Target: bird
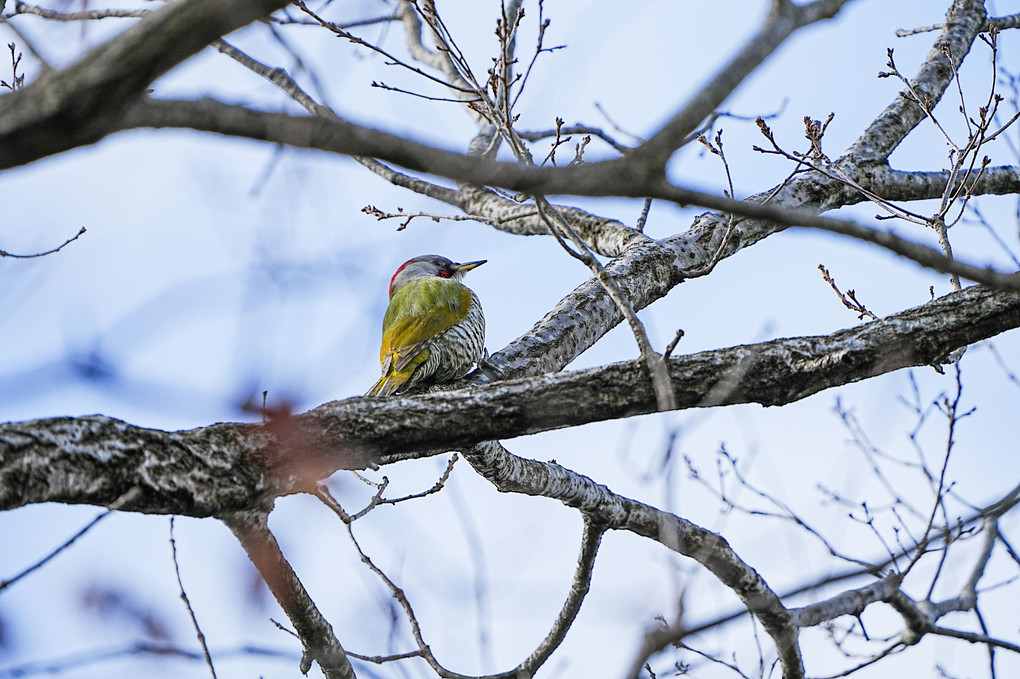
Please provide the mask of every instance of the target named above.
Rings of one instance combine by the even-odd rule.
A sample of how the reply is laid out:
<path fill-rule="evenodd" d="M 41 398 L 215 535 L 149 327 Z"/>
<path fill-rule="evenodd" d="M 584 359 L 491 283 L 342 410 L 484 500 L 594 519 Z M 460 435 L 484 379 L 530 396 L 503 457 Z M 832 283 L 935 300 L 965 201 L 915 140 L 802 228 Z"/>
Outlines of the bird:
<path fill-rule="evenodd" d="M 390 282 L 388 307 L 383 319 L 380 358 L 382 377 L 367 391 L 366 396 L 392 395 L 419 385 L 450 382 L 467 374 L 473 365 L 484 358 L 485 320 L 480 302 L 476 294 L 461 282 L 466 273 L 484 264 L 487 260 L 458 263 L 440 255 L 421 255 L 408 260 L 397 269 Z"/>

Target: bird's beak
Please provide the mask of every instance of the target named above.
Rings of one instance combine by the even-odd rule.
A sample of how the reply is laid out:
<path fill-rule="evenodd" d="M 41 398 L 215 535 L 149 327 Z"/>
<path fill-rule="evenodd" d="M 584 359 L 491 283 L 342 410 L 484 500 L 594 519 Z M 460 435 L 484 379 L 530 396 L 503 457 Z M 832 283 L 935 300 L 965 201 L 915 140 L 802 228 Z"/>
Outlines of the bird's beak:
<path fill-rule="evenodd" d="M 487 262 L 487 260 L 481 260 L 459 264 L 455 264 L 458 271 L 466 272 L 478 267 Z"/>

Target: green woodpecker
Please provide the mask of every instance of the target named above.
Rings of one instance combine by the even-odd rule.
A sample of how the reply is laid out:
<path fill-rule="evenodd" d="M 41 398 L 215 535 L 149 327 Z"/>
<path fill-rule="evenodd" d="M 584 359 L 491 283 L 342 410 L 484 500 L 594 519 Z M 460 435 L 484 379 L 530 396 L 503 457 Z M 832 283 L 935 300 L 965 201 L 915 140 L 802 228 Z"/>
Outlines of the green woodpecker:
<path fill-rule="evenodd" d="M 383 320 L 380 356 L 382 376 L 365 396 L 388 395 L 407 390 L 417 385 L 449 382 L 465 375 L 483 357 L 485 323 L 480 303 L 475 293 L 460 282 L 467 272 L 483 264 L 486 260 L 459 264 L 439 255 L 422 255 L 409 260 L 400 266 L 392 278 L 389 289 L 389 304 Z"/>

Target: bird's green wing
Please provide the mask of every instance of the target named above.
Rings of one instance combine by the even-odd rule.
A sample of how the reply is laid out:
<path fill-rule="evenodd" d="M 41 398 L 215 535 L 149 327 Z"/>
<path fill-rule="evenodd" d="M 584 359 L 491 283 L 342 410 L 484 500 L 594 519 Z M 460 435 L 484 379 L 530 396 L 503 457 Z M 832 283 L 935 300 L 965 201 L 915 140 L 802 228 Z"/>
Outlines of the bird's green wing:
<path fill-rule="evenodd" d="M 425 279 L 408 283 L 395 291 L 383 321 L 383 338 L 380 354 L 380 359 L 385 372 L 399 372 L 428 358 L 428 354 L 422 355 L 435 338 L 465 317 L 470 306 L 470 291 L 459 282 L 436 279 Z"/>

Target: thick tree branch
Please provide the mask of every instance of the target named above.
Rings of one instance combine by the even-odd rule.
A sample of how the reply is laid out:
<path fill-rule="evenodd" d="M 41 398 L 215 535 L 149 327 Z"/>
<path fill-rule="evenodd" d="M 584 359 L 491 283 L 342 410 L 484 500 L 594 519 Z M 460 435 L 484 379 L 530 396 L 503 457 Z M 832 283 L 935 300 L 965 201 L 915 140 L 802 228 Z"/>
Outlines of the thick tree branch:
<path fill-rule="evenodd" d="M 884 199 L 894 201 L 911 201 L 938 198 L 945 192 L 951 178 L 949 171 L 932 172 L 895 170 L 884 166 L 870 167 L 863 171 L 866 182 L 861 182 L 864 186 Z M 1003 195 L 1020 193 L 1020 166 L 989 166 L 982 171 L 980 177 L 966 181 L 966 189 L 973 195 Z M 860 193 L 848 198 L 847 204 L 863 202 L 868 199 Z M 950 188 L 954 193 L 960 189 L 964 181 L 958 178 Z"/>
<path fill-rule="evenodd" d="M 943 53 L 943 46 L 948 44 L 957 66 L 966 57 L 977 34 L 988 29 L 987 17 L 983 0 L 956 0 L 947 14 L 946 22 L 910 85 L 911 89 L 934 107 L 952 81 L 954 70 Z M 858 162 L 871 163 L 886 161 L 890 155 L 903 140 L 927 115 L 918 103 L 897 94 L 893 101 L 871 124 L 849 149 L 847 154 Z"/>
<path fill-rule="evenodd" d="M 313 660 L 319 664 L 327 679 L 354 679 L 355 675 L 345 652 L 334 634 L 331 626 L 323 617 L 281 551 L 279 545 L 266 524 L 267 514 L 260 512 L 242 512 L 223 519 L 235 535 L 293 625 L 304 646 L 301 670 L 306 675 Z"/>
<path fill-rule="evenodd" d="M 631 173 L 628 160 L 622 159 L 566 168 L 539 168 L 498 162 L 438 149 L 356 125 L 333 117 L 302 117 L 264 113 L 213 101 L 175 102 L 148 100 L 133 107 L 122 122 L 130 128 L 144 120 L 146 125 L 194 128 L 264 139 L 295 146 L 347 154 L 383 158 L 414 170 L 481 184 L 495 184 L 518 190 L 533 190 L 536 185 L 578 195 L 612 195 L 660 198 L 683 205 L 698 205 L 759 220 L 752 239 L 739 236 L 750 227 L 746 224 L 740 225 L 725 256 L 788 225 L 823 229 L 868 240 L 938 271 L 957 274 L 975 281 L 1020 290 L 1020 276 L 1002 275 L 946 258 L 934 249 L 912 243 L 850 221 L 819 216 L 814 212 L 836 195 L 844 196 L 828 207 L 859 200 L 846 198 L 844 188 L 833 181 L 811 176 L 784 188 L 783 195 L 767 204 L 753 200 L 742 201 L 675 186 L 664 179 L 642 182 Z M 680 281 L 678 270 L 665 277 L 672 283 L 656 294 L 643 294 L 648 302 L 632 301 L 638 309 L 660 297 Z M 701 255 L 676 263 L 683 270 L 695 270 L 716 252 L 705 249 Z M 1001 191 L 1001 175 L 996 183 L 983 186 Z M 639 237 L 632 237 L 629 244 L 639 245 Z M 810 209 L 791 209 L 791 205 Z"/>
<path fill-rule="evenodd" d="M 788 0 L 773 0 L 769 14 L 763 27 L 725 67 L 707 84 L 699 89 L 690 102 L 683 107 L 657 132 L 630 153 L 631 157 L 640 160 L 639 165 L 649 169 L 662 169 L 672 155 L 689 137 L 702 121 L 712 115 L 737 87 L 791 35 L 798 29 L 808 24 L 831 18 L 850 0 L 819 0 L 799 7 Z"/>
<path fill-rule="evenodd" d="M 340 469 L 395 462 L 486 441 L 656 411 L 656 403 L 644 369 L 630 362 L 443 393 L 387 398 L 355 398 L 329 403 L 299 416 L 280 417 L 266 425 L 218 424 L 193 430 L 169 433 L 135 427 L 107 417 L 55 418 L 0 425 L 0 510 L 47 501 L 106 505 L 120 500 L 122 510 L 218 517 L 247 508 L 269 508 L 274 497 L 311 488 L 314 481 Z M 955 349 L 1020 326 L 1020 294 L 970 288 L 897 315 L 826 336 L 786 339 L 669 359 L 679 409 L 754 402 L 772 406 L 789 403 L 831 387 L 857 381 L 905 367 L 936 363 Z"/>
<path fill-rule="evenodd" d="M 214 425 L 189 432 L 167 432 L 132 426 L 115 419 L 97 415 L 74 418 L 69 417 L 0 425 L 0 508 L 6 509 L 38 501 L 97 504 L 129 511 L 202 517 L 249 509 L 271 510 L 274 494 L 261 462 L 243 451 L 251 448 L 254 425 Z"/>
<path fill-rule="evenodd" d="M 873 603 L 890 599 L 899 589 L 902 578 L 901 573 L 892 573 L 880 579 L 858 588 L 845 591 L 829 599 L 800 608 L 790 610 L 796 625 L 801 628 L 814 626 L 844 615 L 859 616 L 867 606 Z"/>
<path fill-rule="evenodd" d="M 0 168 L 12 167 L 98 141 L 113 131 L 115 122 L 127 105 L 136 98 L 158 77 L 201 50 L 215 39 L 287 5 L 287 0 L 222 0 L 213 4 L 202 0 L 184 0 L 168 4 L 152 12 L 118 36 L 89 51 L 78 62 L 62 70 L 45 72 L 29 85 L 0 97 Z"/>
<path fill-rule="evenodd" d="M 305 96 L 306 117 L 261 112 L 213 101 L 157 101 L 141 95 L 148 84 L 210 41 L 287 3 L 183 0 L 166 6 L 67 69 L 42 76 L 29 88 L 0 98 L 0 168 L 16 166 L 135 127 L 183 127 L 352 156 L 390 181 L 434 197 L 515 233 L 549 233 L 533 207 L 506 200 L 485 186 L 495 185 L 526 193 L 628 196 L 707 206 L 723 213 L 700 216 L 689 232 L 655 241 L 621 223 L 576 210 L 563 215 L 584 242 L 600 253 L 618 258 L 606 268 L 625 305 L 640 309 L 716 261 L 792 225 L 822 229 L 871 242 L 937 271 L 958 274 L 1004 290 L 971 288 L 906 312 L 824 337 L 801 337 L 707 352 L 670 360 L 668 385 L 676 389 L 678 409 L 739 403 L 786 404 L 819 391 L 909 366 L 937 364 L 957 348 L 1020 326 L 1020 293 L 1020 276 L 956 262 L 933 249 L 854 222 L 818 216 L 818 212 L 862 201 L 861 185 L 892 201 L 948 196 L 950 174 L 896 172 L 888 168 L 888 156 L 925 116 L 924 107 L 899 97 L 838 162 L 849 182 L 811 172 L 746 202 L 689 190 L 667 181 L 664 165 L 693 129 L 798 27 L 835 15 L 848 0 L 819 0 L 802 5 L 776 0 L 764 28 L 713 81 L 645 143 L 622 158 L 565 168 L 535 168 L 442 150 L 348 122 Z M 677 516 L 624 497 L 559 465 L 518 458 L 491 440 L 654 411 L 657 405 L 645 372 L 633 362 L 553 375 L 620 322 L 620 311 L 594 278 L 570 294 L 527 334 L 491 358 L 495 371 L 482 370 L 457 385 L 462 391 L 332 402 L 302 415 L 279 414 L 267 424 L 219 424 L 180 433 L 143 429 L 101 416 L 0 424 L 0 510 L 45 501 L 101 504 L 129 511 L 220 517 L 231 527 L 293 622 L 305 646 L 303 671 L 316 659 L 329 677 L 353 677 L 346 654 L 280 551 L 265 521 L 276 496 L 311 489 L 316 480 L 338 469 L 385 464 L 470 445 L 470 464 L 500 490 L 554 498 L 585 513 L 586 531 L 572 592 L 548 638 L 518 670 L 530 675 L 559 644 L 579 609 L 604 527 L 632 531 L 702 563 L 742 600 L 775 642 L 787 679 L 804 675 L 797 636 L 799 628 L 863 610 L 871 601 L 890 601 L 907 621 L 902 643 L 914 643 L 929 632 L 1017 650 L 1017 646 L 984 636 L 935 627 L 939 616 L 976 607 L 976 589 L 998 535 L 989 518 L 981 556 L 958 596 L 942 601 L 913 601 L 899 590 L 900 575 L 791 611 L 724 539 Z M 986 20 L 979 0 L 956 0 L 942 32 L 911 85 L 927 107 L 939 100 L 954 76 L 942 46 L 961 62 Z M 457 79 L 461 76 L 436 25 L 436 52 L 422 45 L 422 26 L 410 3 L 401 2 L 411 52 Z M 1020 177 L 1015 167 L 984 168 L 968 193 L 1017 193 Z M 373 158 L 460 182 L 451 190 L 392 171 Z M 669 633 L 650 638 L 641 660 L 670 642 Z M 260 64 L 278 84 L 290 76 Z M 513 379 L 485 386 L 496 375 Z"/>
<path fill-rule="evenodd" d="M 149 98 L 132 105 L 119 120 L 111 121 L 107 134 L 122 130 L 141 128 L 184 128 L 346 155 L 371 157 L 394 163 L 410 170 L 480 185 L 492 185 L 527 193 L 590 195 L 630 195 L 608 187 L 607 181 L 622 182 L 633 194 L 641 183 L 636 179 L 626 180 L 629 166 L 624 158 L 559 168 L 528 166 L 515 163 L 494 161 L 478 156 L 442 149 L 386 132 L 352 123 L 340 117 L 302 116 L 263 112 L 206 98 L 197 100 L 170 100 Z M 15 164 L 0 146 L 0 169 Z"/>
<path fill-rule="evenodd" d="M 748 610 L 758 618 L 775 642 L 784 666 L 784 678 L 803 677 L 803 666 L 797 641 L 797 629 L 779 598 L 755 570 L 741 559 L 722 537 L 676 515 L 619 495 L 588 477 L 569 470 L 553 462 L 546 463 L 515 456 L 497 442 L 486 442 L 475 447 L 464 456 L 476 471 L 496 486 L 497 490 L 551 498 L 578 509 L 588 517 L 611 529 L 626 530 L 657 541 L 671 550 L 689 557 L 702 564 L 743 601 Z M 658 649 L 650 650 L 635 667 L 640 670 L 646 657 Z"/>

